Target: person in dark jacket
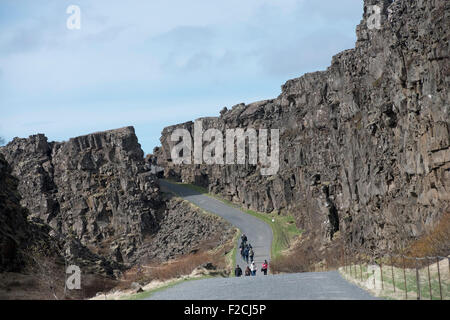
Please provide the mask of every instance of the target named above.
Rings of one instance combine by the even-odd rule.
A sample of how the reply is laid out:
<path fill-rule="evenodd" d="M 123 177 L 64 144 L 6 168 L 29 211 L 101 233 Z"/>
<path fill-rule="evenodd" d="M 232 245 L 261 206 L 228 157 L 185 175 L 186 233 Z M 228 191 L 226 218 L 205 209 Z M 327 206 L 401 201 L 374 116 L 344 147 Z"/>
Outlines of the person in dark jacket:
<path fill-rule="evenodd" d="M 250 261 L 253 261 L 254 259 L 253 260 L 254 256 L 254 252 L 252 248 L 250 246 L 249 253 L 249 257 Z"/>
<path fill-rule="evenodd" d="M 241 257 L 244 258 L 244 251 L 245 247 L 243 243 L 242 242 L 240 246 L 239 246 Z"/>
<path fill-rule="evenodd" d="M 240 277 L 242 274 L 242 270 L 239 266 L 238 264 L 237 267 L 235 269 L 235 275 L 236 277 Z"/>
<path fill-rule="evenodd" d="M 245 272 L 245 276 L 251 276 L 251 271 L 248 265 L 247 266 Z"/>
<path fill-rule="evenodd" d="M 249 252 L 248 248 L 245 248 L 243 252 L 243 258 L 248 264 L 249 260 Z"/>

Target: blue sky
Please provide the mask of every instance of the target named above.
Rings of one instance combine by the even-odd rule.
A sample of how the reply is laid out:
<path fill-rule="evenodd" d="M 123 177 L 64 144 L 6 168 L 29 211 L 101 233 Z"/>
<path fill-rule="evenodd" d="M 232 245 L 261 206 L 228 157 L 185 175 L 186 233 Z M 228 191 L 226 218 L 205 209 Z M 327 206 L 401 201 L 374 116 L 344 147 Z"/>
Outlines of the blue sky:
<path fill-rule="evenodd" d="M 355 29 L 362 16 L 362 0 L 190 0 L 138 0 L 117 1 L 95 0 L 68 1 L 60 0 L 0 0 L 0 135 L 8 141 L 16 136 L 25 137 L 37 133 L 45 133 L 51 140 L 62 141 L 74 136 L 131 125 L 135 127 L 140 142 L 145 152 L 150 153 L 159 142 L 160 132 L 166 126 L 205 116 L 217 116 L 224 106 L 230 107 L 241 102 L 248 103 L 278 96 L 285 81 L 308 72 L 327 69 L 334 54 L 353 47 L 356 40 Z M 81 30 L 70 30 L 66 27 L 67 7 L 72 4 L 81 7 Z"/>

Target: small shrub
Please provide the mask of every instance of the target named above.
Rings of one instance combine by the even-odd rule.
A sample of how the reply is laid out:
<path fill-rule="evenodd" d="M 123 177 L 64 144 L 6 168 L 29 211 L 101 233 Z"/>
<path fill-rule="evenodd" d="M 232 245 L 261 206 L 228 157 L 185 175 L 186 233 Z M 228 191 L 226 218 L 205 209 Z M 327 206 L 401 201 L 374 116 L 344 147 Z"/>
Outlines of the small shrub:
<path fill-rule="evenodd" d="M 433 229 L 411 244 L 407 250 L 406 254 L 412 257 L 439 256 L 446 256 L 450 254 L 450 212 L 445 212 L 439 221 Z"/>

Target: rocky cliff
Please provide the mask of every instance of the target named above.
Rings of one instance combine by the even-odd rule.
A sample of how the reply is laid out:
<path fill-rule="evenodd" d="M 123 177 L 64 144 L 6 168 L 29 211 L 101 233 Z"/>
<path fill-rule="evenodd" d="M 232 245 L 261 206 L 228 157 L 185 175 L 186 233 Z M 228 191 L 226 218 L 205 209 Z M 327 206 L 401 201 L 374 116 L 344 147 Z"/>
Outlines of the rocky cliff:
<path fill-rule="evenodd" d="M 31 215 L 43 219 L 57 234 L 72 235 L 97 252 L 113 258 L 116 262 L 126 262 L 132 257 L 137 245 L 145 236 L 155 230 L 157 225 L 156 211 L 160 204 L 158 185 L 145 169 L 143 154 L 132 126 L 121 129 L 101 132 L 74 138 L 62 143 L 49 142 L 43 134 L 34 135 L 27 139 L 16 138 L 1 150 L 13 169 L 12 174 L 19 179 L 18 189 L 22 197 L 21 204 L 29 210 Z"/>
<path fill-rule="evenodd" d="M 17 239 L 17 243 L 24 242 L 19 238 L 21 229 L 15 226 L 15 220 L 39 220 L 46 227 L 51 239 L 45 242 L 57 241 L 62 255 L 86 271 L 87 266 L 93 272 L 117 275 L 125 268 L 144 261 L 169 259 L 189 252 L 204 242 L 220 236 L 219 243 L 226 241 L 225 237 L 232 228 L 229 224 L 202 215 L 182 201 L 165 196 L 160 191 L 155 175 L 151 173 L 150 166 L 146 161 L 132 126 L 119 129 L 95 133 L 70 139 L 65 142 L 48 142 L 43 133 L 25 138 L 16 138 L 4 147 L 0 148 L 0 152 L 10 164 L 10 179 L 15 180 L 17 214 L 9 214 L 7 210 L 16 210 L 7 202 L 1 202 L 2 208 L 0 217 L 10 219 L 3 224 Z M 6 250 L 11 246 L 2 244 L 2 249 Z"/>
<path fill-rule="evenodd" d="M 171 158 L 171 151 L 175 143 L 169 137 L 176 128 L 185 128 L 193 134 L 193 122 L 167 127 L 162 131 L 161 146 L 155 150 L 159 165 L 164 167 L 166 176 L 206 186 L 211 191 L 252 209 L 265 212 L 289 212 L 295 215 L 299 227 L 327 242 L 339 231 L 349 247 L 371 253 L 381 253 L 398 249 L 433 226 L 444 211 L 450 210 L 450 151 L 449 54 L 450 2 L 445 0 L 365 0 L 363 19 L 356 29 L 357 41 L 354 48 L 335 55 L 328 70 L 308 74 L 285 82 L 278 98 L 249 104 L 240 104 L 222 111 L 219 117 L 203 119 L 203 129 L 214 128 L 224 131 L 228 128 L 280 129 L 280 168 L 276 175 L 262 176 L 260 165 L 176 165 Z"/>
<path fill-rule="evenodd" d="M 64 264 L 76 264 L 83 268 L 84 272 L 114 276 L 114 272 L 120 271 L 123 267 L 92 252 L 82 244 L 76 238 L 55 233 L 50 227 L 37 217 L 31 216 L 26 208 L 20 204 L 21 197 L 18 191 L 19 180 L 11 175 L 11 168 L 0 153 L 0 272 L 21 272 L 26 271 L 36 273 L 52 272 L 44 269 L 44 265 L 52 268 L 56 265 L 60 265 L 59 273 L 63 274 Z"/>
<path fill-rule="evenodd" d="M 0 154 L 0 243 L 0 272 L 20 270 L 25 258 L 21 252 L 27 245 L 22 245 L 27 242 L 31 232 L 27 222 L 27 212 L 20 204 L 20 197 L 17 191 L 17 179 L 11 176 L 10 172 L 11 170 L 6 162 Z"/>

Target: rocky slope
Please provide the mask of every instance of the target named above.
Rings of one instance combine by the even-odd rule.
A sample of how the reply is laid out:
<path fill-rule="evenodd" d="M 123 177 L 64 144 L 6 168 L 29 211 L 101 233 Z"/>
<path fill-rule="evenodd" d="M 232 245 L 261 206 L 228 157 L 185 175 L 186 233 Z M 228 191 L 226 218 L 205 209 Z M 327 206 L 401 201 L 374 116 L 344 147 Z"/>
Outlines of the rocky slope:
<path fill-rule="evenodd" d="M 15 181 L 14 205 L 2 199 L 0 217 L 6 219 L 0 228 L 7 235 L 13 235 L 12 240 L 2 241 L 2 265 L 12 266 L 15 258 L 7 252 L 13 243 L 22 244 L 32 231 L 26 225 L 32 221 L 40 221 L 48 238 L 41 243 L 57 242 L 59 254 L 86 271 L 117 276 L 126 268 L 140 262 L 152 260 L 165 260 L 192 251 L 203 242 L 219 238 L 215 243 L 222 243 L 231 229 L 230 225 L 199 213 L 187 204 L 163 195 L 156 179 L 144 157 L 132 126 L 118 129 L 73 138 L 66 142 L 48 142 L 43 133 L 25 138 L 16 138 L 0 150 L 0 154 L 9 162 L 11 172 L 7 179 Z M 22 235 L 21 228 L 17 227 L 18 222 L 27 232 Z"/>
<path fill-rule="evenodd" d="M 295 215 L 300 228 L 315 234 L 325 243 L 331 241 L 338 230 L 349 247 L 376 254 L 401 248 L 406 242 L 419 236 L 434 225 L 444 211 L 450 210 L 450 151 L 449 54 L 450 2 L 445 0 L 365 0 L 363 19 L 356 29 L 357 40 L 355 48 L 335 55 L 328 70 L 308 74 L 288 81 L 282 87 L 282 93 L 275 99 L 253 103 L 248 105 L 240 104 L 222 111 L 219 117 L 203 119 L 203 129 L 214 128 L 223 131 L 228 128 L 280 129 L 280 169 L 275 176 L 261 176 L 261 165 L 175 165 L 171 158 L 171 151 L 175 143 L 170 140 L 171 133 L 178 128 L 188 129 L 193 136 L 193 123 L 189 122 L 165 128 L 161 138 L 162 146 L 154 151 L 160 165 L 164 167 L 166 176 L 208 187 L 211 192 L 218 193 L 249 208 L 265 212 L 289 212 Z M 380 26 L 374 28 L 373 5 L 380 7 Z"/>
<path fill-rule="evenodd" d="M 151 237 L 150 241 L 146 241 L 138 250 L 138 256 L 144 257 L 138 262 L 143 263 L 161 261 L 166 261 L 175 257 L 197 252 L 204 249 L 211 249 L 223 245 L 233 239 L 235 230 L 229 223 L 215 215 L 206 213 L 201 209 L 180 198 L 174 197 L 168 197 L 166 200 L 166 210 L 164 215 L 159 224 L 158 231 Z"/>
<path fill-rule="evenodd" d="M 27 245 L 21 245 L 27 242 L 31 232 L 26 219 L 27 213 L 25 209 L 20 206 L 20 197 L 17 191 L 17 180 L 11 176 L 8 164 L 0 154 L 0 242 L 0 272 L 20 270 L 25 258 L 19 249 L 24 249 Z"/>
<path fill-rule="evenodd" d="M 158 186 L 145 169 L 143 154 L 132 126 L 120 129 L 102 132 L 70 139 L 63 143 L 47 142 L 46 136 L 39 134 L 26 139 L 16 138 L 1 150 L 13 169 L 12 174 L 20 179 L 18 189 L 22 197 L 21 204 L 29 210 L 31 215 L 42 219 L 58 234 L 71 235 L 96 251 L 118 262 L 127 262 L 132 256 L 143 236 L 155 230 L 157 225 L 156 210 L 161 205 Z"/>
<path fill-rule="evenodd" d="M 0 153 L 0 272 L 17 272 L 30 271 L 42 264 L 54 266 L 59 264 L 62 272 L 64 264 L 77 264 L 87 273 L 103 274 L 113 276 L 115 271 L 120 271 L 121 267 L 92 252 L 73 237 L 66 237 L 56 233 L 39 218 L 30 216 L 28 210 L 20 205 L 21 198 L 17 189 L 19 181 L 11 175 L 11 168 Z M 40 270 L 40 272 L 46 272 L 51 270 Z"/>

